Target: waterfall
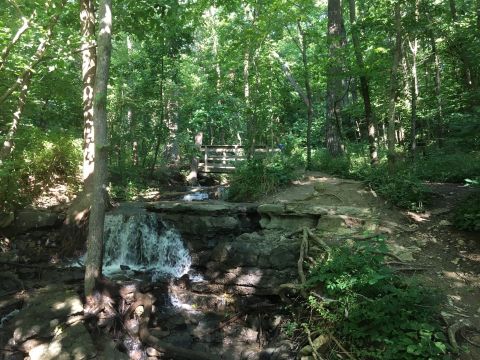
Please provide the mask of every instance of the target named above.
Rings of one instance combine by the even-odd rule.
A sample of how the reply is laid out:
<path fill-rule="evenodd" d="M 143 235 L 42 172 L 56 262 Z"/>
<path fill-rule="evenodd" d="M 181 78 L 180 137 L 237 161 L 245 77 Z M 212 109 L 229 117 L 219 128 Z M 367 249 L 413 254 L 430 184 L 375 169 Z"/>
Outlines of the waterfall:
<path fill-rule="evenodd" d="M 121 214 L 107 214 L 105 218 L 104 237 L 105 245 L 103 273 L 108 274 L 120 272 L 120 265 L 125 265 L 134 270 L 151 272 L 153 281 L 163 277 L 180 277 L 189 271 L 191 263 L 191 258 L 178 231 L 165 225 L 155 214 L 145 213 L 128 216 Z"/>

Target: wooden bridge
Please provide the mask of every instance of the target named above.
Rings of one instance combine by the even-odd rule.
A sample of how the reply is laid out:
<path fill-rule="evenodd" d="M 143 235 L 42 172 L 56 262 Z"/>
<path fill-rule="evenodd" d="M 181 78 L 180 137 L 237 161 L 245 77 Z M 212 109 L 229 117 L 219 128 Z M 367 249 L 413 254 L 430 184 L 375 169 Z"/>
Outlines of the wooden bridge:
<path fill-rule="evenodd" d="M 203 145 L 200 147 L 201 155 L 198 165 L 198 172 L 205 173 L 230 173 L 234 172 L 237 165 L 246 160 L 246 150 L 244 146 L 236 145 Z M 267 154 L 280 151 L 279 149 L 274 149 L 263 146 L 257 146 L 255 148 L 253 156 L 258 157 L 266 156 Z"/>

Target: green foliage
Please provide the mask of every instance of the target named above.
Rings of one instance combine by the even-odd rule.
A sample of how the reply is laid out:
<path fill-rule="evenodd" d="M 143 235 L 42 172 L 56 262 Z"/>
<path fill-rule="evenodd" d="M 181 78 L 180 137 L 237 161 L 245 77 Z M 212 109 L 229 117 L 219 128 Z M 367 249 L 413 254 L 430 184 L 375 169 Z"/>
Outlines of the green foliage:
<path fill-rule="evenodd" d="M 46 132 L 34 127 L 27 127 L 19 130 L 18 138 L 12 158 L 5 161 L 0 170 L 0 210 L 7 211 L 26 205 L 30 202 L 51 184 L 61 182 L 75 188 L 79 186 L 79 166 L 81 159 L 81 141 L 70 134 L 59 131 Z"/>
<path fill-rule="evenodd" d="M 403 163 L 399 163 L 393 171 L 389 169 L 385 161 L 381 161 L 377 166 L 371 167 L 368 163 L 364 147 L 358 146 L 351 146 L 351 152 L 347 155 L 339 157 L 331 157 L 326 151 L 321 150 L 316 153 L 314 159 L 314 168 L 327 172 L 334 175 L 361 180 L 394 205 L 403 208 L 415 210 L 422 210 L 424 205 L 428 204 L 431 196 L 431 191 L 424 185 L 419 177 L 415 173 L 414 168 Z"/>
<path fill-rule="evenodd" d="M 475 193 L 471 194 L 468 198 L 461 202 L 459 206 L 455 209 L 454 216 L 454 225 L 458 228 L 463 230 L 476 231 L 480 231 L 480 190 L 477 190 Z M 467 179 L 466 181 L 468 185 L 474 186 L 479 189 L 480 185 L 480 178 L 475 179 Z"/>
<path fill-rule="evenodd" d="M 315 152 L 312 157 L 312 169 L 321 170 L 333 175 L 345 177 L 351 177 L 351 166 L 350 157 L 346 155 L 337 157 L 333 157 L 329 155 L 326 149 L 320 149 Z"/>
<path fill-rule="evenodd" d="M 296 168 L 294 159 L 281 154 L 268 157 L 263 159 L 259 158 L 255 158 L 247 161 L 237 168 L 234 174 L 232 175 L 228 192 L 228 198 L 232 201 L 250 201 L 255 200 L 264 195 L 272 193 L 280 187 L 288 184 L 296 178 Z"/>
<path fill-rule="evenodd" d="M 461 183 L 467 178 L 471 178 L 480 174 L 480 152 L 461 152 L 453 150 L 449 151 L 446 149 L 441 152 L 437 150 L 427 154 L 425 157 L 420 158 L 410 166 L 409 171 L 414 174 L 420 179 L 428 181 Z"/>
<path fill-rule="evenodd" d="M 317 297 L 310 296 L 308 305 L 320 318 L 322 322 L 309 325 L 319 329 L 327 325 L 334 328 L 338 335 L 348 341 L 354 356 L 359 359 L 369 359 L 394 360 L 447 358 L 448 345 L 437 317 L 440 298 L 433 289 L 425 288 L 413 280 L 403 278 L 384 265 L 384 254 L 388 250 L 382 239 L 365 242 L 357 242 L 350 245 L 343 245 L 331 251 L 327 260 L 319 263 L 312 269 L 307 281 L 307 287 L 315 289 L 322 286 L 324 295 L 335 301 L 319 301 Z"/>
<path fill-rule="evenodd" d="M 386 165 L 380 166 L 372 168 L 363 171 L 361 176 L 364 181 L 382 196 L 387 199 L 393 204 L 400 207 L 415 210 L 422 210 L 424 205 L 428 204 L 431 197 L 431 191 L 413 174 L 408 169 L 402 170 L 398 169 L 392 173 L 388 170 Z"/>

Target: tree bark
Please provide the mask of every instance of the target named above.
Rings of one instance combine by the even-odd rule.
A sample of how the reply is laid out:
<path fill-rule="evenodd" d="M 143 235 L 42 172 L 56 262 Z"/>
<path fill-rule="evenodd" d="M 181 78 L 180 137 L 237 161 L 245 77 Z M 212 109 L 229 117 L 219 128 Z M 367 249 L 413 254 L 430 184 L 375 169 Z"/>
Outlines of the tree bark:
<path fill-rule="evenodd" d="M 388 142 L 388 160 L 390 168 L 393 169 L 396 161 L 395 142 L 395 114 L 396 100 L 398 88 L 398 69 L 401 59 L 402 54 L 401 47 L 402 38 L 401 27 L 401 16 L 400 3 L 398 0 L 395 4 L 395 28 L 396 36 L 390 80 L 389 100 L 388 117 L 387 142 Z"/>
<path fill-rule="evenodd" d="M 313 117 L 314 117 L 313 102 L 313 96 L 310 81 L 310 74 L 308 60 L 308 40 L 306 32 L 302 29 L 300 21 L 298 21 L 297 24 L 299 35 L 301 42 L 302 61 L 303 65 L 305 88 L 307 104 L 307 134 L 306 138 L 307 146 L 307 167 L 308 171 L 311 167 L 311 158 L 312 138 L 311 140 Z"/>
<path fill-rule="evenodd" d="M 414 158 L 416 157 L 417 145 L 417 102 L 419 94 L 418 80 L 417 67 L 417 57 L 419 45 L 418 40 L 415 35 L 414 40 L 409 41 L 409 45 L 411 52 L 412 56 L 411 81 L 411 144 L 411 150 Z M 415 23 L 417 24 L 419 20 L 419 0 L 415 0 Z"/>
<path fill-rule="evenodd" d="M 90 192 L 92 191 L 93 176 L 95 151 L 94 142 L 93 109 L 93 91 L 95 78 L 96 64 L 96 50 L 94 36 L 95 38 L 95 19 L 94 0 L 81 0 L 80 6 L 81 6 L 80 12 L 81 30 L 82 44 L 81 48 L 82 54 L 82 69 L 83 91 L 82 99 L 83 103 L 84 134 L 83 155 L 83 179 L 85 191 Z"/>
<path fill-rule="evenodd" d="M 355 54 L 356 62 L 360 72 L 360 89 L 363 99 L 366 123 L 367 123 L 369 148 L 370 161 L 372 165 L 378 164 L 377 138 L 376 140 L 377 127 L 376 120 L 371 103 L 369 82 L 365 72 L 366 72 L 363 56 L 360 44 L 360 39 L 357 25 L 356 14 L 356 7 L 355 0 L 349 0 L 350 17 L 350 21 L 352 29 L 352 40 Z"/>
<path fill-rule="evenodd" d="M 435 85 L 435 94 L 437 101 L 438 114 L 437 119 L 435 126 L 436 130 L 436 136 L 439 146 L 441 146 L 443 142 L 443 138 L 444 134 L 443 125 L 444 121 L 443 116 L 443 105 L 441 87 L 441 78 L 440 59 L 437 50 L 436 45 L 436 41 L 433 35 L 430 37 L 431 43 L 432 52 L 434 56 L 435 78 L 434 77 Z"/>
<path fill-rule="evenodd" d="M 285 75 L 285 76 L 290 84 L 295 90 L 298 94 L 307 107 L 308 105 L 308 98 L 306 94 L 291 72 L 289 65 L 286 63 L 276 51 L 271 51 L 271 56 L 279 62 Z"/>
<path fill-rule="evenodd" d="M 417 61 L 418 40 L 416 38 L 410 46 L 412 53 L 412 63 L 411 86 L 411 150 L 414 157 L 416 156 L 416 151 L 417 143 L 416 139 L 417 131 L 417 110 L 418 88 Z"/>
<path fill-rule="evenodd" d="M 342 82 L 342 76 L 343 68 L 341 64 L 341 53 L 345 45 L 344 38 L 343 20 L 342 9 L 340 0 L 328 0 L 328 20 L 327 41 L 329 48 L 329 59 L 327 71 L 327 96 L 326 103 L 327 107 L 326 120 L 326 143 L 327 149 L 330 155 L 336 157 L 344 154 L 344 145 L 342 142 L 342 129 L 341 106 L 343 85 Z"/>
<path fill-rule="evenodd" d="M 112 23 L 111 0 L 101 0 L 99 5 L 100 13 L 100 31 L 98 35 L 98 47 L 97 64 L 94 89 L 94 107 L 93 111 L 94 127 L 95 158 L 94 161 L 93 193 L 87 241 L 87 252 L 85 264 L 85 294 L 91 301 L 91 296 L 95 285 L 95 281 L 101 277 L 103 258 L 103 239 L 106 197 L 107 161 L 107 89 L 108 82 L 111 52 Z"/>

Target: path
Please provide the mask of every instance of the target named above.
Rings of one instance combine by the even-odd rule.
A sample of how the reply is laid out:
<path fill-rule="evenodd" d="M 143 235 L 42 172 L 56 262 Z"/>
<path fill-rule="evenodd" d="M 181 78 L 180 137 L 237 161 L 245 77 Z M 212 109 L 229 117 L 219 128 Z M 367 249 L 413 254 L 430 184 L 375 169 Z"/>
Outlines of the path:
<path fill-rule="evenodd" d="M 413 266 L 424 267 L 428 270 L 417 273 L 427 284 L 440 289 L 447 295 L 447 302 L 444 307 L 443 315 L 452 315 L 451 323 L 463 319 L 467 319 L 480 329 L 480 234 L 457 231 L 450 223 L 453 208 L 467 196 L 471 189 L 457 184 L 428 184 L 435 196 L 432 204 L 423 215 L 399 210 L 390 206 L 358 182 L 350 180 L 339 179 L 322 173 L 310 172 L 301 180 L 284 190 L 264 198 L 260 202 L 299 202 L 310 206 L 314 204 L 362 207 L 375 210 L 380 216 L 379 222 L 392 231 L 387 241 L 392 252 L 399 251 L 406 261 L 409 257 Z M 462 354 L 458 359 L 467 360 L 480 359 L 480 348 L 468 344 L 460 337 L 459 341 L 468 346 L 471 354 Z M 469 339 L 480 345 L 480 335 Z"/>

